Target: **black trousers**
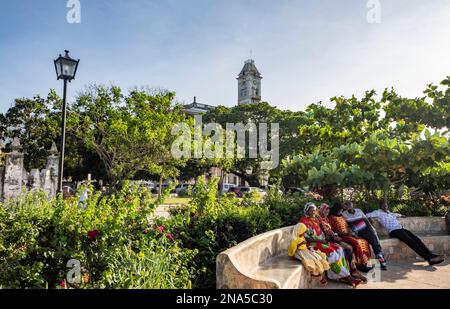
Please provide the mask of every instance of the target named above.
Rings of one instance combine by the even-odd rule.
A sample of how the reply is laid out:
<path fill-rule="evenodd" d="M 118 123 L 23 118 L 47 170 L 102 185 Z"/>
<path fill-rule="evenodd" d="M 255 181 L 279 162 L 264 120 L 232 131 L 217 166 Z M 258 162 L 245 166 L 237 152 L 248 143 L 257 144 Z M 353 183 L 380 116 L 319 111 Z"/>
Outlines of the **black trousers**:
<path fill-rule="evenodd" d="M 408 230 L 404 229 L 399 229 L 393 231 L 389 234 L 391 238 L 396 238 L 400 240 L 410 247 L 413 250 L 420 256 L 425 260 L 427 261 L 436 256 L 425 246 L 425 245 L 418 237 Z"/>
<path fill-rule="evenodd" d="M 384 256 L 383 253 L 381 245 L 377 234 L 375 230 L 375 229 L 370 226 L 368 226 L 362 230 L 358 231 L 358 236 L 367 240 L 372 247 L 375 254 L 377 256 L 381 255 Z"/>

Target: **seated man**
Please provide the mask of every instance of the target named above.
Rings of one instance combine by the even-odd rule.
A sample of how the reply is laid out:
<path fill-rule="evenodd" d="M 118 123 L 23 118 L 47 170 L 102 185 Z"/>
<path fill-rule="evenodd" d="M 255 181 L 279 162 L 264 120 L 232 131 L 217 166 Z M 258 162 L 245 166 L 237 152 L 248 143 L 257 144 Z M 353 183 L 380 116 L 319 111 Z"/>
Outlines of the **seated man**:
<path fill-rule="evenodd" d="M 369 218 L 374 218 L 378 220 L 384 227 L 388 232 L 390 237 L 399 239 L 407 245 L 431 265 L 442 263 L 446 259 L 442 256 L 436 255 L 429 250 L 418 237 L 408 230 L 404 229 L 402 225 L 399 222 L 397 218 L 401 216 L 400 214 L 393 213 L 388 210 L 388 205 L 383 200 L 380 204 L 380 209 L 365 215 Z"/>
<path fill-rule="evenodd" d="M 342 212 L 342 215 L 348 223 L 350 227 L 355 234 L 357 236 L 367 240 L 371 245 L 376 256 L 380 263 L 382 270 L 387 270 L 387 265 L 378 236 L 375 230 L 369 221 L 364 213 L 359 209 L 355 209 L 352 202 L 346 202 L 344 205 L 344 212 Z"/>

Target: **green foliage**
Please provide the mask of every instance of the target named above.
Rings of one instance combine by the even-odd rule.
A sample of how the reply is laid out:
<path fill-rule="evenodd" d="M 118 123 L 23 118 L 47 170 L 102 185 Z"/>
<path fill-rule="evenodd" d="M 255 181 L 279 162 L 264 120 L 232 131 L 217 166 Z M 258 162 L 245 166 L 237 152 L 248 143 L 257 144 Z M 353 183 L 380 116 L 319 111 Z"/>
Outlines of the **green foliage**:
<path fill-rule="evenodd" d="M 406 185 L 425 196 L 429 194 L 438 194 L 450 188 L 449 166 L 450 160 L 449 138 L 445 134 L 449 129 L 450 91 L 450 77 L 442 82 L 443 91 L 436 86 L 429 85 L 423 98 L 409 99 L 401 97 L 392 90 L 384 92 L 380 102 L 375 101 L 375 92 L 368 92 L 360 101 L 353 97 L 349 99 L 341 97 L 331 99 L 335 104 L 334 108 L 324 107 L 321 103 L 310 105 L 306 112 L 309 120 L 299 126 L 299 138 L 303 140 L 303 151 L 296 156 L 286 159 L 283 165 L 283 177 L 298 186 L 305 186 L 328 192 L 333 198 L 344 188 L 350 187 L 368 192 L 379 189 L 387 192 L 392 186 L 396 189 Z"/>
<path fill-rule="evenodd" d="M 187 289 L 191 288 L 191 276 L 195 273 L 195 269 L 189 268 L 188 263 L 195 255 L 195 251 L 182 249 L 176 244 L 171 244 L 165 235 L 155 239 L 144 238 L 138 245 L 137 250 L 127 246 L 118 247 L 116 252 L 113 253 L 114 259 L 108 264 L 107 269 L 99 283 L 99 287 L 111 289 L 178 289 Z"/>
<path fill-rule="evenodd" d="M 68 288 L 213 288 L 215 284 L 215 268 L 216 258 L 219 253 L 251 237 L 277 228 L 296 224 L 303 213 L 304 204 L 312 201 L 318 205 L 324 201 L 317 194 L 305 195 L 282 195 L 273 189 L 262 202 L 249 197 L 243 200 L 231 195 L 218 196 L 216 179 L 206 185 L 200 176 L 194 189 L 190 204 L 172 210 L 172 216 L 168 219 L 152 217 L 153 210 L 166 198 L 169 190 L 155 202 L 146 189 L 125 183 L 121 190 L 109 196 L 102 196 L 89 188 L 89 199 L 85 206 L 79 204 L 76 198 L 65 200 L 60 199 L 49 201 L 44 194 L 37 192 L 28 194 L 0 206 L 0 286 L 7 288 L 60 288 L 67 275 L 66 263 L 73 258 L 79 260 L 82 267 L 82 282 L 75 284 L 64 283 Z M 450 203 L 449 196 L 442 196 L 435 201 L 411 199 L 406 187 L 401 194 L 392 189 L 389 194 L 392 210 L 411 216 L 424 215 L 443 215 Z M 355 205 L 365 211 L 375 210 L 382 190 L 375 190 L 372 195 L 358 193 L 354 195 Z"/>
<path fill-rule="evenodd" d="M 93 150 L 100 158 L 106 170 L 109 180 L 114 182 L 125 179 L 132 179 L 137 172 L 160 175 L 164 178 L 177 175 L 177 166 L 181 166 L 185 163 L 173 159 L 171 153 L 171 146 L 176 137 L 171 134 L 171 130 L 174 125 L 185 120 L 185 115 L 180 106 L 173 103 L 175 93 L 162 91 L 154 92 L 146 90 L 133 90 L 128 95 L 124 95 L 119 87 L 114 86 L 108 87 L 93 85 L 80 95 L 73 106 L 70 123 L 73 132 L 83 143 L 89 149 Z"/>
<path fill-rule="evenodd" d="M 279 138 L 280 142 L 279 149 L 281 158 L 285 157 L 300 149 L 301 145 L 296 135 L 298 129 L 298 125 L 305 121 L 303 112 L 299 112 L 283 111 L 265 102 L 252 104 L 240 105 L 229 108 L 228 107 L 220 106 L 208 112 L 205 116 L 204 122 L 214 122 L 218 123 L 225 129 L 227 123 L 249 125 L 247 124 L 255 124 L 258 129 L 260 124 L 267 124 L 269 128 L 272 123 L 279 124 L 280 132 Z M 261 163 L 264 159 L 260 156 L 257 158 L 250 158 L 249 154 L 250 144 L 247 132 L 246 134 L 246 145 L 245 150 L 246 154 L 244 158 L 225 158 L 214 163 L 226 171 L 231 172 L 245 180 L 252 186 L 259 187 L 261 177 L 267 172 L 261 169 Z M 280 169 L 276 169 L 271 172 L 275 179 L 280 173 Z M 268 141 L 271 135 L 268 132 Z M 259 140 L 257 145 L 259 149 Z"/>
<path fill-rule="evenodd" d="M 289 226 L 297 224 L 299 219 L 303 214 L 304 205 L 309 202 L 311 202 L 310 198 L 306 197 L 302 194 L 297 193 L 284 196 L 277 194 L 271 193 L 265 200 L 264 204 L 269 210 L 274 218 L 278 218 L 279 226 Z"/>
<path fill-rule="evenodd" d="M 215 286 L 215 259 L 219 253 L 251 237 L 277 227 L 282 224 L 278 216 L 274 216 L 269 207 L 256 201 L 252 203 L 248 201 L 242 205 L 236 197 L 232 195 L 217 196 L 217 179 L 206 185 L 201 176 L 197 182 L 191 202 L 188 206 L 175 210 L 170 220 L 162 220 L 158 222 L 175 231 L 185 248 L 199 250 L 196 258 L 191 261 L 191 266 L 201 272 L 195 279 L 193 286 L 197 288 L 211 288 Z"/>
<path fill-rule="evenodd" d="M 52 90 L 46 99 L 36 96 L 32 99 L 28 99 L 24 98 L 15 100 L 11 108 L 8 109 L 4 115 L 0 113 L 0 141 L 8 138 L 12 139 L 17 136 L 22 144 L 25 156 L 24 161 L 25 168 L 28 170 L 39 167 L 44 168 L 48 155 L 48 151 L 54 141 L 56 142 L 59 135 L 59 117 L 56 109 L 59 105 L 59 99 Z"/>
<path fill-rule="evenodd" d="M 66 200 L 58 199 L 49 201 L 45 195 L 38 192 L 25 195 L 19 199 L 0 205 L 0 227 L 2 231 L 0 238 L 0 285 L 7 288 L 56 288 L 65 280 L 67 272 L 66 263 L 73 258 L 79 260 L 82 267 L 84 281 L 70 287 L 81 288 L 96 288 L 103 287 L 122 288 L 137 287 L 184 288 L 188 287 L 193 270 L 186 267 L 187 261 L 195 254 L 195 250 L 180 250 L 177 239 L 167 240 L 172 237 L 169 230 L 155 229 L 149 221 L 155 208 L 161 200 L 151 203 L 151 195 L 147 190 L 125 184 L 121 190 L 114 194 L 102 197 L 99 193 L 92 193 L 85 207 L 78 205 L 78 198 Z M 158 255 L 162 258 L 150 260 L 141 256 L 149 257 Z M 131 272 L 135 272 L 135 277 L 131 283 Z M 151 264 L 152 270 L 147 269 Z M 170 256 L 170 260 L 163 258 Z"/>

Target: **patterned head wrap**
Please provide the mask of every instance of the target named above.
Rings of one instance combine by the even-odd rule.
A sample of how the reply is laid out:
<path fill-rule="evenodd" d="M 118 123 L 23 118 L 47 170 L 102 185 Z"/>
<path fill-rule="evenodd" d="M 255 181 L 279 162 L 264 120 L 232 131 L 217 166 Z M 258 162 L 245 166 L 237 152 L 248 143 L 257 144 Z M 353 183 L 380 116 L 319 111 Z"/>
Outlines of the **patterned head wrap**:
<path fill-rule="evenodd" d="M 324 203 L 322 205 L 321 203 L 320 210 L 319 210 L 322 217 L 324 213 L 328 208 L 329 211 L 330 207 L 328 204 Z"/>
<path fill-rule="evenodd" d="M 308 211 L 312 208 L 314 208 L 314 210 L 317 210 L 317 206 L 315 204 L 310 202 L 311 203 L 307 203 L 304 208 L 304 215 L 307 216 L 308 216 Z"/>

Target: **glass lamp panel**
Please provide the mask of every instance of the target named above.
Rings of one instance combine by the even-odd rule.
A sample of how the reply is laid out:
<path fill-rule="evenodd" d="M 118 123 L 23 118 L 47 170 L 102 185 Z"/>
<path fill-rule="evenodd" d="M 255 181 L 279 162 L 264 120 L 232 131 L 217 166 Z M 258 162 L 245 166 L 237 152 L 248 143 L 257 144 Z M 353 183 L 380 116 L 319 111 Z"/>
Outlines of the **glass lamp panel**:
<path fill-rule="evenodd" d="M 62 67 L 61 58 L 58 58 L 55 63 L 56 73 L 57 73 L 57 77 L 60 78 L 62 77 Z"/>
<path fill-rule="evenodd" d="M 62 62 L 62 75 L 67 78 L 72 79 L 74 78 L 75 71 L 76 65 L 76 61 L 68 59 L 64 59 L 63 57 Z"/>

